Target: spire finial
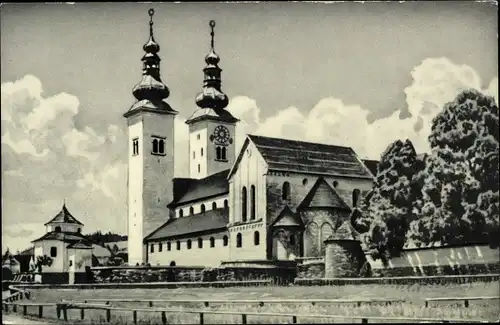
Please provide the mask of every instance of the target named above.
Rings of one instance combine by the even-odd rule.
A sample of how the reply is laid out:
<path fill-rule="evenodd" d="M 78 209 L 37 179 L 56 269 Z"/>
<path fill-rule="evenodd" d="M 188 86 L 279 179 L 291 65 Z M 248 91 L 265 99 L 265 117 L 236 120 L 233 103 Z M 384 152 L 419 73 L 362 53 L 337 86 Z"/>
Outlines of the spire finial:
<path fill-rule="evenodd" d="M 154 12 L 155 12 L 153 8 L 152 8 L 150 9 L 149 9 L 148 13 L 150 17 L 150 23 L 149 21 L 150 29 L 150 36 L 153 37 L 153 23 L 154 25 L 153 18 Z"/>
<path fill-rule="evenodd" d="M 209 25 L 211 28 L 211 49 L 214 50 L 214 28 L 216 24 L 217 23 L 213 20 L 210 20 Z"/>

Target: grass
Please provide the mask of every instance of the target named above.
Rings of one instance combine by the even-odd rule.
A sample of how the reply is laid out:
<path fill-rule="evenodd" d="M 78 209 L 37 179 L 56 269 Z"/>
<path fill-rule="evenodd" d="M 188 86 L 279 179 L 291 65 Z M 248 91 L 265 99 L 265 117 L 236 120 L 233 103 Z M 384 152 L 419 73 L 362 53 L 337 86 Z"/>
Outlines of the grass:
<path fill-rule="evenodd" d="M 424 308 L 424 299 L 432 297 L 495 296 L 499 294 L 500 282 L 487 283 L 477 282 L 466 284 L 434 285 L 361 285 L 302 287 L 297 286 L 281 287 L 212 288 L 146 289 L 94 289 L 90 290 L 56 289 L 46 289 L 32 290 L 33 302 L 57 302 L 61 300 L 110 299 L 142 299 L 145 303 L 111 303 L 112 306 L 123 307 L 147 307 L 148 299 L 180 299 L 184 300 L 223 299 L 244 299 L 248 300 L 269 299 L 327 299 L 394 298 L 405 299 L 405 303 L 389 305 L 371 305 L 363 304 L 359 307 L 348 305 L 318 304 L 314 306 L 307 304 L 266 304 L 260 308 L 257 304 L 215 305 L 207 308 L 211 310 L 245 311 L 283 313 L 290 317 L 248 316 L 248 324 L 290 323 L 292 314 L 326 314 L 358 316 L 416 317 L 441 318 L 498 320 L 500 313 L 499 301 L 472 301 L 469 308 L 463 307 L 463 302 L 455 304 L 434 303 L 428 308 Z M 68 317 L 73 324 L 87 323 L 98 324 L 105 323 L 105 310 L 85 310 L 85 321 L 79 321 L 80 310 L 68 310 Z M 169 324 L 198 324 L 199 314 L 178 313 L 178 314 L 167 313 L 167 319 Z M 241 315 L 215 315 L 205 314 L 204 319 L 206 324 L 230 324 L 241 323 Z M 132 324 L 132 311 L 112 311 L 111 324 Z M 160 313 L 152 313 L 138 312 L 139 324 L 161 324 Z M 200 304 L 177 304 L 155 303 L 154 307 L 163 307 L 183 309 L 208 309 Z M 332 319 L 306 319 L 298 317 L 298 323 L 331 323 Z M 55 318 L 55 308 L 44 310 L 44 316 Z M 334 319 L 333 322 L 360 323 L 360 320 Z M 36 315 L 37 311 L 36 307 L 28 307 L 28 314 Z"/>

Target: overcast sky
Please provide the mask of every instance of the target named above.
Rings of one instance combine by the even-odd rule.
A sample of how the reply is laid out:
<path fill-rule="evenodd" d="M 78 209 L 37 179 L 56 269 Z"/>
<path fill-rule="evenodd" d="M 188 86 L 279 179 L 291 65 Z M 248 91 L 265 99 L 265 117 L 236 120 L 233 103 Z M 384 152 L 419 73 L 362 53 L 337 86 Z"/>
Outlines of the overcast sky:
<path fill-rule="evenodd" d="M 2 118 L 2 243 L 14 250 L 28 247 L 30 241 L 44 233 L 43 224 L 59 211 L 65 198 L 72 214 L 85 224 L 84 232 L 110 230 L 126 234 L 126 122 L 122 115 L 135 101 L 130 91 L 141 78 L 142 46 L 148 39 L 148 8 L 155 8 L 155 38 L 161 47 L 162 77 L 172 93 L 167 100 L 179 113 L 176 129 L 176 174 L 185 175 L 187 129 L 183 122 L 195 109 L 194 98 L 201 89 L 205 54 L 209 51 L 209 19 L 217 20 L 215 50 L 221 57 L 220 65 L 223 70 L 223 90 L 231 100 L 228 109 L 243 121 L 238 126 L 237 145 L 247 132 L 352 146 L 361 158 L 377 159 L 388 144 L 397 139 L 411 139 L 419 152 L 428 150 L 426 139 L 432 119 L 445 103 L 452 100 L 462 88 L 476 88 L 498 98 L 497 7 L 488 3 L 470 2 L 347 3 L 303 3 L 219 4 L 215 3 L 153 4 L 3 4 L 0 11 Z"/>

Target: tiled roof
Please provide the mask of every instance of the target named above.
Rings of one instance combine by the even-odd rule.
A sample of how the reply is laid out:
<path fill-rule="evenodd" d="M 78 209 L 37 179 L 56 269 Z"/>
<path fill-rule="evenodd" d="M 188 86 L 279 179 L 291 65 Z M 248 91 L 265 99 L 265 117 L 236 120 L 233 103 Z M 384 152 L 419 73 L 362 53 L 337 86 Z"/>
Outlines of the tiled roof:
<path fill-rule="evenodd" d="M 361 161 L 350 147 L 346 147 L 324 144 L 299 141 L 284 139 L 252 135 L 247 136 L 254 143 L 271 170 L 288 171 L 319 174 L 348 176 L 362 178 L 373 178 L 369 170 Z"/>
<path fill-rule="evenodd" d="M 167 206 L 171 208 L 187 203 L 196 201 L 203 198 L 213 197 L 229 193 L 229 184 L 227 178 L 230 169 L 228 169 L 201 179 L 175 178 L 173 180 L 174 200 Z"/>
<path fill-rule="evenodd" d="M 54 232 L 49 232 L 37 239 L 32 241 L 32 242 L 36 242 L 46 240 L 57 240 L 69 243 L 77 242 L 81 241 L 85 242 L 89 242 L 88 238 L 83 235 L 79 233 L 59 232 L 58 232 L 52 231 Z"/>
<path fill-rule="evenodd" d="M 363 159 L 362 161 L 368 169 L 369 169 L 373 176 L 376 176 L 377 174 L 377 170 L 379 162 L 380 161 L 374 160 Z"/>
<path fill-rule="evenodd" d="M 213 230 L 221 230 L 227 227 L 229 219 L 229 212 L 228 208 L 221 208 L 213 210 L 209 210 L 205 212 L 185 217 L 175 218 L 170 219 L 163 225 L 144 239 L 151 241 L 159 239 L 168 239 L 185 236 L 185 235 Z"/>
<path fill-rule="evenodd" d="M 92 245 L 88 245 L 84 243 L 80 242 L 76 242 L 68 245 L 67 248 L 78 249 L 93 249 L 93 247 Z"/>
<path fill-rule="evenodd" d="M 301 218 L 295 213 L 286 205 L 278 216 L 272 224 L 272 226 L 276 227 L 285 226 L 299 226 L 299 227 L 303 226 L 303 223 Z"/>
<path fill-rule="evenodd" d="M 63 205 L 62 210 L 53 218 L 48 222 L 44 224 L 47 225 L 51 223 L 72 223 L 82 225 L 84 225 L 71 215 L 71 214 L 67 209 L 65 205 Z"/>
<path fill-rule="evenodd" d="M 298 209 L 305 208 L 336 208 L 350 210 L 349 206 L 348 206 L 331 186 L 325 181 L 323 177 L 319 177 L 309 192 L 304 198 L 302 202 L 299 204 Z"/>

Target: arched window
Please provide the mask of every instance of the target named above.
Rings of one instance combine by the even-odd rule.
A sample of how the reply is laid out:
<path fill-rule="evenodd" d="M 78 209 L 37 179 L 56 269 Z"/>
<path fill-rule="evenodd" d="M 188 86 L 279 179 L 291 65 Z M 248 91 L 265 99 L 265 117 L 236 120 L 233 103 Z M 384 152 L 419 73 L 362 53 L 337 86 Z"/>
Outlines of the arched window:
<path fill-rule="evenodd" d="M 226 198 L 224 201 L 224 208 L 228 208 L 228 201 Z"/>
<path fill-rule="evenodd" d="M 217 208 L 217 204 L 218 203 L 214 202 L 212 204 L 212 210 L 218 209 Z"/>
<path fill-rule="evenodd" d="M 360 191 L 359 189 L 354 189 L 352 195 L 352 208 L 357 207 L 359 201 Z"/>
<path fill-rule="evenodd" d="M 56 233 L 57 232 L 61 232 L 61 228 L 62 227 L 58 226 L 56 227 L 55 228 Z"/>
<path fill-rule="evenodd" d="M 289 199 L 290 193 L 290 185 L 287 181 L 283 183 L 282 192 L 282 199 L 285 200 Z"/>
<path fill-rule="evenodd" d="M 195 214 L 194 213 L 194 208 L 191 206 L 189 209 L 190 216 L 191 215 Z"/>
<path fill-rule="evenodd" d="M 214 237 L 210 237 L 209 241 L 210 239 L 210 246 L 211 248 L 215 247 L 215 241 Z"/>
<path fill-rule="evenodd" d="M 228 236 L 225 235 L 223 238 L 223 246 L 227 246 L 228 244 Z"/>
<path fill-rule="evenodd" d="M 236 247 L 241 248 L 242 246 L 242 234 L 240 233 L 238 233 L 236 237 Z"/>
<path fill-rule="evenodd" d="M 151 244 L 150 248 L 150 252 L 153 253 L 154 253 L 154 244 Z"/>
<path fill-rule="evenodd" d="M 226 148 L 227 147 L 223 147 L 221 150 L 221 159 L 225 161 L 226 160 L 227 160 L 226 152 L 227 151 Z"/>
<path fill-rule="evenodd" d="M 202 238 L 198 238 L 198 248 L 203 248 L 203 239 Z"/>
<path fill-rule="evenodd" d="M 318 224 L 314 222 L 310 222 L 306 227 L 304 233 L 304 252 L 306 257 L 315 257 L 319 256 L 319 249 L 318 244 L 320 235 L 319 231 L 320 232 Z"/>
<path fill-rule="evenodd" d="M 201 171 L 201 168 L 199 163 L 198 165 L 198 173 L 202 172 Z"/>
<path fill-rule="evenodd" d="M 217 146 L 216 149 L 216 160 L 221 160 L 221 147 Z"/>
<path fill-rule="evenodd" d="M 167 251 L 171 251 L 171 242 L 167 242 Z"/>
<path fill-rule="evenodd" d="M 242 189 L 242 202 L 241 206 L 242 210 L 242 220 L 243 222 L 247 221 L 247 188 L 244 186 Z"/>
<path fill-rule="evenodd" d="M 162 250 L 163 246 L 161 242 L 159 243 L 159 247 L 158 251 L 161 252 L 162 252 Z"/>
<path fill-rule="evenodd" d="M 201 155 L 203 158 L 204 151 L 202 147 L 201 150 Z"/>
<path fill-rule="evenodd" d="M 160 154 L 164 154 L 165 153 L 164 144 L 164 140 L 159 140 L 158 145 L 158 150 Z"/>
<path fill-rule="evenodd" d="M 191 249 L 192 245 L 192 243 L 190 239 L 188 239 L 187 242 L 187 249 Z"/>
<path fill-rule="evenodd" d="M 206 212 L 205 211 L 205 205 L 203 204 L 201 204 L 200 208 L 202 213 Z"/>
<path fill-rule="evenodd" d="M 179 209 L 179 217 L 183 217 L 183 209 Z"/>
<path fill-rule="evenodd" d="M 181 249 L 181 243 L 182 242 L 178 241 L 176 243 L 176 249 L 179 250 Z"/>
<path fill-rule="evenodd" d="M 256 205 L 255 198 L 255 186 L 253 185 L 251 185 L 251 190 L 250 197 L 251 195 L 250 202 L 251 206 L 250 207 L 250 219 L 253 220 L 255 219 L 256 215 L 256 208 L 255 203 Z"/>
<path fill-rule="evenodd" d="M 152 148 L 153 153 L 158 153 L 158 140 L 156 139 L 154 139 L 152 143 L 153 149 Z"/>
<path fill-rule="evenodd" d="M 258 231 L 255 231 L 254 234 L 254 245 L 257 246 L 260 244 L 260 235 Z"/>
<path fill-rule="evenodd" d="M 170 266 L 176 266 L 176 265 L 175 261 L 171 261 L 170 264 Z"/>

